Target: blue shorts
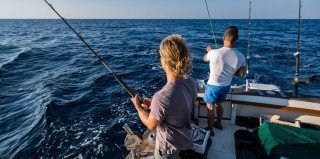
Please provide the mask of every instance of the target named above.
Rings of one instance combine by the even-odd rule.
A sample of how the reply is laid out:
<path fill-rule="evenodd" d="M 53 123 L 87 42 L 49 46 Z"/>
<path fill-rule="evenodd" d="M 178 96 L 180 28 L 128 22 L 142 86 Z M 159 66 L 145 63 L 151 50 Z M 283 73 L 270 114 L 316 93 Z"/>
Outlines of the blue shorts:
<path fill-rule="evenodd" d="M 208 104 L 215 105 L 216 102 L 222 103 L 222 102 L 226 101 L 226 97 L 230 89 L 230 85 L 228 86 L 219 86 L 207 85 L 206 90 L 205 88 L 204 101 Z"/>

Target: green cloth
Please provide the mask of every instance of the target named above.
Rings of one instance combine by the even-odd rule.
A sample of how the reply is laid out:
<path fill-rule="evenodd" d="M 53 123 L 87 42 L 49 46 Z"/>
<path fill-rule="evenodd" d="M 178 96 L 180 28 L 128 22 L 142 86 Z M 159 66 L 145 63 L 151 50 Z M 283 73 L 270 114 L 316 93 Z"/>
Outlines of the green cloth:
<path fill-rule="evenodd" d="M 295 159 L 320 158 L 320 131 L 312 130 L 311 129 L 299 128 L 290 126 L 271 123 L 266 122 L 260 126 L 258 132 L 261 143 L 264 147 L 268 155 L 272 158 L 286 157 L 291 159 Z"/>

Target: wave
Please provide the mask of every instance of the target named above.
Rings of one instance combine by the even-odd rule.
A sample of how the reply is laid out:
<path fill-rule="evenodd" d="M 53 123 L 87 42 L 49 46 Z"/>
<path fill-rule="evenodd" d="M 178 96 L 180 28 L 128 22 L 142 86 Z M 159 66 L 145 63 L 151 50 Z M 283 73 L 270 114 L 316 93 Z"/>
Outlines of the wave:
<path fill-rule="evenodd" d="M 0 131 L 1 136 L 0 139 L 0 149 L 1 157 L 8 158 L 16 158 L 16 155 L 29 146 L 30 146 L 30 141 L 35 140 L 43 130 L 45 125 L 45 116 L 46 108 L 44 107 L 50 98 L 50 93 L 44 88 L 39 86 L 31 93 L 25 94 L 21 96 L 19 100 L 15 102 L 4 101 L 4 105 L 1 106 L 1 111 L 0 121 L 15 121 L 12 123 L 9 122 L 5 123 L 0 123 L 1 127 L 5 127 L 5 129 Z M 9 109 L 11 111 L 5 111 Z M 11 149 L 7 149 L 8 146 Z"/>
<path fill-rule="evenodd" d="M 31 41 L 33 44 L 34 42 L 34 47 L 39 48 L 44 48 L 53 47 L 57 45 L 58 41 L 58 39 L 53 36 L 42 36 L 38 38 Z"/>
<path fill-rule="evenodd" d="M 7 65 L 8 65 L 15 62 L 19 57 L 28 52 L 32 49 L 30 48 L 22 47 L 22 48 L 15 46 L 1 46 L 0 44 L 0 51 L 2 51 L 2 53 L 0 55 L 0 69 L 1 69 Z"/>

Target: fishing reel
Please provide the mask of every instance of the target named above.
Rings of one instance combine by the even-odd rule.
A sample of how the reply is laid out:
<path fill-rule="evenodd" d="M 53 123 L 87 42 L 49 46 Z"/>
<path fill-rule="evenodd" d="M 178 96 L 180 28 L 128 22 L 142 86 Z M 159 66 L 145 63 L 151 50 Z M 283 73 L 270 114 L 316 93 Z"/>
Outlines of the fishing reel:
<path fill-rule="evenodd" d="M 248 74 L 246 72 L 245 76 L 245 80 L 246 79 L 252 80 L 256 78 L 257 74 L 250 74 L 252 73 Z"/>
<path fill-rule="evenodd" d="M 318 75 L 314 74 L 308 77 L 304 78 L 304 80 L 299 80 L 299 78 L 297 74 L 294 78 L 293 77 L 292 83 L 294 87 L 294 95 L 295 97 L 299 97 L 298 88 L 299 85 L 306 86 L 310 84 L 310 81 L 314 81 L 317 80 L 317 76 Z"/>
<path fill-rule="evenodd" d="M 316 81 L 317 79 L 317 74 L 314 74 L 308 77 L 303 78 L 303 80 L 299 80 L 298 76 L 295 76 L 292 81 L 292 84 L 295 85 L 300 85 L 305 86 L 309 85 L 311 81 Z"/>
<path fill-rule="evenodd" d="M 245 78 L 246 80 L 250 80 L 255 83 L 258 83 L 262 81 L 263 76 L 256 74 L 245 74 Z"/>
<path fill-rule="evenodd" d="M 151 99 L 149 98 L 144 98 L 140 99 L 141 106 L 146 110 L 150 109 L 151 103 Z"/>
<path fill-rule="evenodd" d="M 292 81 L 293 85 L 298 85 L 307 86 L 308 85 L 310 81 L 307 79 L 302 80 L 302 81 L 298 79 L 300 78 L 296 77 L 298 76 L 294 77 Z"/>

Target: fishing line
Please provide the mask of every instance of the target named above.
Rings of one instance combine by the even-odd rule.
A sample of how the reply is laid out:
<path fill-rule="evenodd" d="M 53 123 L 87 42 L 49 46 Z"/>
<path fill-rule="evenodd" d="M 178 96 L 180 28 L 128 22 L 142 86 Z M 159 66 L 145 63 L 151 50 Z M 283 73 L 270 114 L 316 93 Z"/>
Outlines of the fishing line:
<path fill-rule="evenodd" d="M 207 2 L 207 0 L 204 0 L 206 5 L 207 12 L 209 17 L 210 25 L 213 36 L 214 41 L 216 49 L 217 47 L 218 49 L 218 47 L 215 34 L 214 32 L 214 28 L 211 17 Z"/>
<path fill-rule="evenodd" d="M 134 94 L 132 90 L 128 87 L 124 81 L 113 72 L 108 65 L 108 63 L 104 60 L 102 58 L 99 53 L 96 52 L 84 39 L 79 33 L 75 31 L 73 27 L 67 22 L 65 18 L 64 18 L 54 9 L 53 5 L 47 2 L 47 0 L 44 0 L 48 5 L 64 22 L 77 36 L 95 55 L 101 63 L 105 66 L 106 70 L 108 70 L 117 81 L 126 91 L 131 97 L 134 97 Z"/>

